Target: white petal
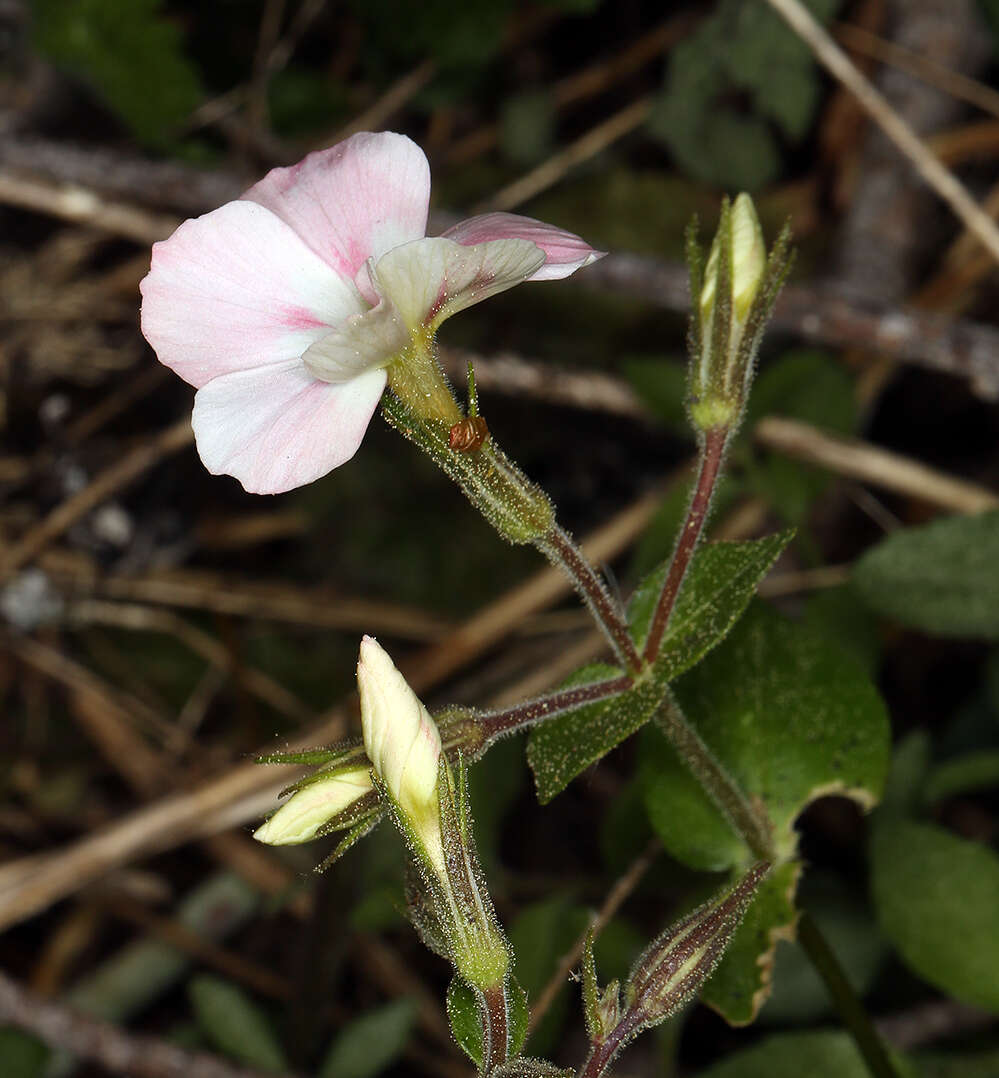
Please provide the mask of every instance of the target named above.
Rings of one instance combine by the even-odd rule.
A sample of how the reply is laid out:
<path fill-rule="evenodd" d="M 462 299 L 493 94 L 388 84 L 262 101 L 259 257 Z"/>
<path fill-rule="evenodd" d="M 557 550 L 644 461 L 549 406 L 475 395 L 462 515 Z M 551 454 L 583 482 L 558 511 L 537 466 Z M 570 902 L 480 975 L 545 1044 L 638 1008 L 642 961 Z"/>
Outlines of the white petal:
<path fill-rule="evenodd" d="M 212 380 L 197 392 L 192 420 L 201 459 L 211 473 L 234 475 L 250 493 L 279 493 L 309 483 L 350 459 L 357 450 L 387 381 L 385 370 L 368 371 L 347 382 L 335 386 L 313 379 L 298 360 L 286 364 L 230 374 Z"/>
<path fill-rule="evenodd" d="M 348 316 L 365 308 L 352 279 L 340 276 L 310 250 L 287 224 L 263 207 L 250 202 L 234 202 L 181 225 L 170 238 L 153 246 L 151 271 L 142 282 L 142 330 L 162 362 L 192 384 L 199 387 L 220 375 L 286 361 L 301 355 L 310 344 Z"/>
<path fill-rule="evenodd" d="M 390 132 L 359 133 L 328 149 L 311 154 L 295 166 L 275 169 L 242 196 L 263 205 L 287 222 L 316 253 L 339 272 L 351 278 L 369 257 L 378 257 L 391 248 L 425 235 L 430 187 L 429 165 L 421 149 L 407 137 Z"/>

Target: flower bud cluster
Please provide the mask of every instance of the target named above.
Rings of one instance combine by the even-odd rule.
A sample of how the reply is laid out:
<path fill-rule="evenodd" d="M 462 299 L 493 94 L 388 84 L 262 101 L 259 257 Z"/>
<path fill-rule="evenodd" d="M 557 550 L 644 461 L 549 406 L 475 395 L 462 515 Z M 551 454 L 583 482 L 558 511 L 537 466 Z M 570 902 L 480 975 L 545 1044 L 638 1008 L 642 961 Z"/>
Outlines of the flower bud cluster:
<path fill-rule="evenodd" d="M 790 269 L 789 230 L 784 228 L 768 257 L 760 225 L 751 197 L 743 192 L 731 203 L 724 201 L 719 225 L 705 267 L 694 224 L 687 236 L 687 251 L 693 305 L 689 336 L 691 360 L 689 380 L 689 413 L 696 428 L 702 432 L 719 428 L 734 431 L 741 419 L 762 335 L 779 292 Z"/>

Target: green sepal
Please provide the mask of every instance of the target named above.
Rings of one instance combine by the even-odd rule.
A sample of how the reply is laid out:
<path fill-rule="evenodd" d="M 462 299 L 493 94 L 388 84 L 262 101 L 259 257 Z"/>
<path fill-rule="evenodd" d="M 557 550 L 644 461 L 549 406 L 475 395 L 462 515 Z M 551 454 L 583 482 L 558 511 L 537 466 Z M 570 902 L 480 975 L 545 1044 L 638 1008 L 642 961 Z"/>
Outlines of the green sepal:
<path fill-rule="evenodd" d="M 599 1010 L 600 999 L 594 952 L 594 929 L 592 923 L 585 938 L 581 964 L 581 981 L 584 1016 L 588 1036 L 592 1044 L 600 1043 L 604 1036 Z"/>
<path fill-rule="evenodd" d="M 384 810 L 377 810 L 355 824 L 340 841 L 332 852 L 313 870 L 317 873 L 323 873 L 335 863 L 361 839 L 371 832 L 381 821 L 385 814 Z"/>

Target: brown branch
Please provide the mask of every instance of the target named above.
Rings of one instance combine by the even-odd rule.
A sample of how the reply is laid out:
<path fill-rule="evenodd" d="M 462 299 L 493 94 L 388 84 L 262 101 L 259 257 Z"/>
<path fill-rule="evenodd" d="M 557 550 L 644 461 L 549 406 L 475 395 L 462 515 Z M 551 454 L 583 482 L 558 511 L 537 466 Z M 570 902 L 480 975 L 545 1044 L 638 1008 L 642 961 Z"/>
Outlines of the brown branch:
<path fill-rule="evenodd" d="M 263 1073 L 228 1063 L 217 1057 L 201 1052 L 191 1052 L 157 1038 L 133 1035 L 112 1024 L 100 1021 L 64 1006 L 49 1002 L 29 992 L 0 971 L 0 1024 L 12 1025 L 34 1035 L 51 1047 L 99 1064 L 112 1073 L 124 1075 L 128 1078 L 264 1078 Z"/>
<path fill-rule="evenodd" d="M 245 580 L 224 574 L 192 570 L 172 570 L 133 576 L 122 574 L 99 575 L 86 565 L 75 568 L 44 557 L 40 563 L 71 599 L 100 598 L 213 612 L 232 616 L 256 618 L 319 628 L 382 633 L 412 640 L 427 641 L 439 639 L 454 626 L 446 620 L 407 605 L 357 598 L 323 587 L 306 589 L 282 582 Z"/>
<path fill-rule="evenodd" d="M 947 475 L 918 462 L 859 440 L 832 434 L 795 420 L 772 416 L 760 421 L 753 431 L 757 442 L 779 452 L 829 469 L 837 474 L 867 482 L 916 498 L 942 509 L 972 514 L 999 507 L 999 494 L 973 483 Z"/>

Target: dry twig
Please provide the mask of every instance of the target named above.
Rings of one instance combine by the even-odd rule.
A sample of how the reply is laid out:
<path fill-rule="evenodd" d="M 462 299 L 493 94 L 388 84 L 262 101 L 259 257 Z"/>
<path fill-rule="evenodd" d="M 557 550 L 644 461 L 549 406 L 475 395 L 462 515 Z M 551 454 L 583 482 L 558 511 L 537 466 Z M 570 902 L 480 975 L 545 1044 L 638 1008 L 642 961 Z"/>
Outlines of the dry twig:
<path fill-rule="evenodd" d="M 27 991 L 0 971 L 0 1023 L 17 1027 L 34 1035 L 51 1047 L 99 1064 L 112 1073 L 124 1075 L 128 1078 L 264 1078 L 262 1072 L 249 1070 L 205 1053 L 194 1053 L 157 1038 L 129 1034 L 118 1027 L 45 1000 Z"/>
<path fill-rule="evenodd" d="M 999 228 L 974 200 L 960 181 L 944 167 L 888 102 L 847 56 L 799 0 L 767 0 L 770 4 L 813 51 L 821 63 L 854 94 L 858 101 L 898 148 L 910 161 L 925 181 L 977 237 L 995 260 L 999 262 Z"/>
<path fill-rule="evenodd" d="M 773 416 L 761 420 L 754 429 L 754 438 L 761 444 L 793 457 L 827 468 L 837 474 L 860 480 L 917 498 L 939 508 L 961 513 L 978 513 L 999 507 L 999 495 L 976 484 L 947 475 L 911 459 L 858 440 L 831 434 L 799 421 Z"/>

